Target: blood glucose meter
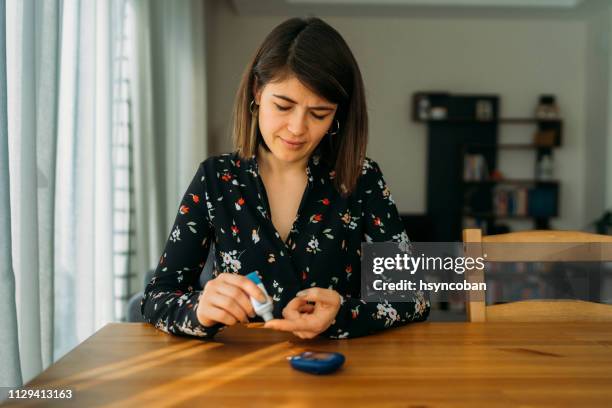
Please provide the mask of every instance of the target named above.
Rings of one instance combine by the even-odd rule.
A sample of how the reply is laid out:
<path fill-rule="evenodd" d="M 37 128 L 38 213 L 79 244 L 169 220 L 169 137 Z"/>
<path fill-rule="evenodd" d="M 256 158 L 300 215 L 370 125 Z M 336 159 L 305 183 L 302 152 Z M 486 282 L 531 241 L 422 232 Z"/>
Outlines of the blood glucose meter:
<path fill-rule="evenodd" d="M 288 357 L 291 366 L 295 369 L 313 374 L 327 374 L 335 371 L 342 366 L 345 360 L 344 355 L 336 352 L 308 351 L 294 356 Z"/>

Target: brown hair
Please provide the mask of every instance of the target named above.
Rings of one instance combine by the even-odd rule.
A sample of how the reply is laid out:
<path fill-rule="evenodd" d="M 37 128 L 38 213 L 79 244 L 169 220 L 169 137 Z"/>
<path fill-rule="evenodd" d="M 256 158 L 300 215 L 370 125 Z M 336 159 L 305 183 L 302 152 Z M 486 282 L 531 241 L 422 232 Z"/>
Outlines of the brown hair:
<path fill-rule="evenodd" d="M 292 75 L 314 92 L 338 106 L 331 128 L 336 130 L 336 120 L 340 121 L 340 129 L 336 135 L 325 134 L 318 147 L 323 161 L 335 171 L 334 183 L 337 190 L 345 197 L 355 189 L 361 170 L 367 146 L 368 132 L 368 121 L 363 80 L 355 58 L 341 35 L 333 28 L 319 18 L 289 18 L 276 27 L 269 33 L 244 71 L 235 101 L 233 123 L 234 147 L 242 158 L 249 158 L 256 154 L 259 143 L 267 149 L 260 132 L 256 116 L 251 113 L 250 104 L 254 99 L 253 88 L 260 89 L 269 82 L 282 80 Z"/>

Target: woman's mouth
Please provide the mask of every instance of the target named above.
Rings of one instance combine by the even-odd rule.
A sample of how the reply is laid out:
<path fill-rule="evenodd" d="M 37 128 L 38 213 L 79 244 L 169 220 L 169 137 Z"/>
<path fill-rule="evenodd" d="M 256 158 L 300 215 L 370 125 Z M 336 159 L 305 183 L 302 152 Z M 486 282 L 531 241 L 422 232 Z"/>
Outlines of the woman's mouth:
<path fill-rule="evenodd" d="M 292 149 L 299 149 L 303 144 L 304 146 L 305 142 L 297 142 L 289 141 L 281 137 L 280 138 L 285 146 Z"/>

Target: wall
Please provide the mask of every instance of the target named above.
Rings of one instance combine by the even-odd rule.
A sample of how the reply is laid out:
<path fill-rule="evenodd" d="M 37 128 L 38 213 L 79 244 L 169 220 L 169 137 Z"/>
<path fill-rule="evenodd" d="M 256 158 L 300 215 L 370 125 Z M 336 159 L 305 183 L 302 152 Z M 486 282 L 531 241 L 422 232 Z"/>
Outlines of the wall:
<path fill-rule="evenodd" d="M 561 217 L 552 224 L 557 228 L 582 228 L 595 216 L 601 205 L 591 207 L 588 194 L 602 198 L 597 189 L 604 189 L 602 177 L 594 179 L 595 187 L 586 189 L 586 180 L 599 170 L 594 167 L 587 167 L 587 156 L 593 149 L 600 151 L 601 144 L 587 152 L 587 120 L 604 113 L 588 111 L 585 98 L 596 83 L 586 81 L 598 57 L 587 57 L 587 45 L 589 41 L 589 19 L 582 16 L 546 18 L 541 16 L 529 18 L 449 16 L 349 17 L 320 15 L 345 37 L 360 64 L 366 85 L 371 124 L 368 154 L 380 163 L 400 211 L 416 213 L 425 211 L 426 175 L 426 135 L 424 126 L 410 122 L 409 114 L 411 93 L 418 90 L 446 90 L 454 92 L 497 93 L 502 96 L 502 115 L 507 117 L 530 116 L 541 93 L 553 93 L 557 95 L 564 119 L 564 144 L 556 156 L 556 174 L 562 180 Z M 230 150 L 229 123 L 233 99 L 242 71 L 256 48 L 270 30 L 287 16 L 237 15 L 227 2 L 211 0 L 207 5 L 209 151 L 213 154 Z M 531 177 L 533 169 L 533 156 L 527 153 L 505 153 L 500 159 L 500 167 L 509 177 Z M 503 126 L 501 136 L 506 141 L 530 140 L 533 126 Z"/>
<path fill-rule="evenodd" d="M 610 71 L 612 67 L 610 63 L 610 22 L 612 21 L 611 6 L 607 5 L 601 8 L 601 12 L 593 13 L 589 16 L 588 23 L 586 51 L 587 70 L 586 75 L 586 126 L 584 142 L 586 147 L 585 174 L 585 217 L 589 222 L 601 215 L 606 208 L 611 208 L 612 200 L 606 204 L 606 196 L 612 189 L 609 169 L 611 153 L 607 150 L 608 140 L 611 135 L 609 122 L 610 102 Z"/>
<path fill-rule="evenodd" d="M 603 40 L 605 48 L 604 49 L 605 51 L 601 57 L 603 61 L 607 61 L 608 73 L 607 77 L 608 81 L 607 87 L 608 101 L 607 112 L 604 113 L 607 118 L 607 150 L 606 161 L 607 165 L 605 185 L 607 189 L 606 198 L 606 209 L 612 211 L 612 4 L 608 4 L 607 9 L 602 14 L 607 16 L 607 27 L 604 32 Z"/>

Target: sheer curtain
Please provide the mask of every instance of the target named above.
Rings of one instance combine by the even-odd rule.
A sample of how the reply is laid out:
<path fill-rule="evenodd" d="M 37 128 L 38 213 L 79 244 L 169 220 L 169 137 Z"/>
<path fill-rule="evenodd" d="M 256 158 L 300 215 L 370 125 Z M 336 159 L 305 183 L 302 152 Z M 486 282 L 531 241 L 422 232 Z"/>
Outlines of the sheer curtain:
<path fill-rule="evenodd" d="M 108 1 L 65 0 L 63 4 L 61 68 L 60 78 L 57 165 L 57 178 L 63 182 L 57 184 L 55 220 L 55 340 L 54 355 L 58 358 L 107 323 L 114 320 L 113 289 L 113 222 L 112 126 L 113 73 L 112 66 L 112 8 L 116 3 Z"/>
<path fill-rule="evenodd" d="M 116 115 L 113 109 L 113 58 L 117 45 L 113 40 L 113 29 L 122 14 L 115 11 L 125 3 L 121 0 L 107 1 L 79 0 L 3 0 L 1 4 L 0 81 L 0 159 L 1 184 L 0 247 L 3 255 L 0 309 L 3 319 L 0 347 L 0 386 L 17 386 L 28 381 L 107 322 L 115 321 L 114 276 L 118 272 L 113 264 L 113 185 L 112 126 Z"/>
<path fill-rule="evenodd" d="M 14 305 L 7 308 L 16 310 L 16 316 L 10 312 L 6 314 L 9 328 L 2 336 L 12 336 L 8 341 L 12 348 L 7 350 L 4 341 L 0 346 L 4 353 L 9 352 L 8 365 L 1 363 L 2 376 L 6 384 L 18 384 L 31 378 L 53 361 L 53 257 L 53 234 L 57 113 L 57 99 L 59 63 L 58 55 L 61 12 L 59 0 L 20 1 L 8 0 L 2 17 L 5 30 L 6 55 L 2 62 L 6 69 L 4 101 L 7 115 L 1 126 L 7 130 L 3 148 L 8 147 L 6 160 L 2 159 L 3 185 L 4 196 L 11 217 L 2 225 L 3 251 L 12 254 L 3 260 L 3 268 L 8 258 L 8 270 L 13 269 L 15 278 L 15 294 Z M 19 354 L 12 349 L 18 340 Z M 10 296 L 1 300 L 3 304 L 12 300 Z M 8 276 L 9 287 L 12 279 Z"/>
<path fill-rule="evenodd" d="M 0 387 L 14 387 L 21 383 L 22 376 L 19 361 L 18 329 L 16 312 L 15 293 L 15 278 L 13 269 L 12 254 L 9 170 L 7 84 L 6 19 L 4 18 L 6 11 L 6 0 L 0 0 L 0 53 L 0 256 L 3 260 L 0 265 L 0 314 L 3 318 L 3 330 L 0 330 L 0 360 L 2 364 L 0 371 Z M 0 401 L 4 398 L 6 392 L 0 390 Z"/>
<path fill-rule="evenodd" d="M 142 290 L 142 276 L 150 269 L 156 266 L 170 231 L 181 197 L 200 163 L 207 155 L 206 114 L 206 80 L 205 57 L 204 2 L 199 0 L 128 0 L 134 17 L 131 54 L 134 59 L 132 79 L 134 138 L 134 178 L 136 217 L 135 223 L 136 251 L 134 264 L 139 277 L 133 287 Z"/>
<path fill-rule="evenodd" d="M 206 158 L 205 50 L 203 1 L 197 0 L 0 0 L 0 257 L 0 314 L 3 318 L 0 333 L 0 387 L 14 387 L 25 383 L 108 322 L 123 320 L 127 295 L 142 289 L 142 274 L 156 265 L 180 200 L 200 161 Z"/>

